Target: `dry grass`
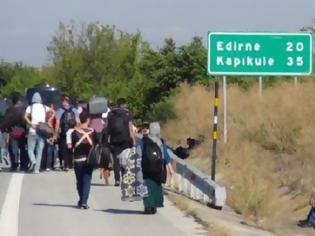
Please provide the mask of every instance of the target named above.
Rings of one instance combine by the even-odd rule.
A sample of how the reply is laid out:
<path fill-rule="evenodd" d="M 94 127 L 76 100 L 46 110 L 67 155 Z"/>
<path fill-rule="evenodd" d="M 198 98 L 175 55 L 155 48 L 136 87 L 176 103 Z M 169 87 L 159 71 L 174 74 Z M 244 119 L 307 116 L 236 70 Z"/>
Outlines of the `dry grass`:
<path fill-rule="evenodd" d="M 168 199 L 172 201 L 179 209 L 183 211 L 188 215 L 193 217 L 197 220 L 208 229 L 209 233 L 209 236 L 229 236 L 232 234 L 229 234 L 227 230 L 205 221 L 204 220 L 198 211 L 198 210 L 192 207 L 191 206 L 189 202 L 191 200 L 189 200 L 184 197 L 183 196 L 172 193 L 168 194 Z"/>
<path fill-rule="evenodd" d="M 214 225 L 210 225 L 209 228 L 209 236 L 231 236 L 232 234 L 222 230 L 222 229 L 219 228 Z"/>
<path fill-rule="evenodd" d="M 294 214 L 297 207 L 306 202 L 311 191 L 315 189 L 315 178 L 314 174 L 315 160 L 315 84 L 311 82 L 305 82 L 296 89 L 291 84 L 283 83 L 263 91 L 263 98 L 258 97 L 257 87 L 245 92 L 235 87 L 228 87 L 228 144 L 219 143 L 219 180 L 229 187 L 229 204 L 238 212 L 244 216 L 254 220 L 262 226 L 273 228 L 272 224 L 275 218 Z M 191 161 L 201 169 L 209 173 L 210 167 L 210 159 L 212 122 L 213 94 L 202 86 L 195 86 L 183 85 L 174 101 L 177 119 L 168 122 L 163 129 L 163 133 L 171 146 L 183 144 L 187 137 L 201 138 L 206 141 L 193 153 Z M 220 122 L 220 129 L 222 134 L 222 126 Z M 222 105 L 219 111 L 222 112 Z"/>
<path fill-rule="evenodd" d="M 175 120 L 171 120 L 166 126 L 164 130 L 169 142 L 173 144 L 185 144 L 185 139 L 189 135 L 193 137 L 198 137 L 203 138 L 207 136 L 211 130 L 210 124 L 212 119 L 209 115 L 211 102 L 211 94 L 207 90 L 202 87 L 197 86 L 193 87 L 183 85 L 180 89 L 180 91 L 176 98 L 176 102 L 174 103 L 174 107 L 176 114 L 179 117 Z"/>

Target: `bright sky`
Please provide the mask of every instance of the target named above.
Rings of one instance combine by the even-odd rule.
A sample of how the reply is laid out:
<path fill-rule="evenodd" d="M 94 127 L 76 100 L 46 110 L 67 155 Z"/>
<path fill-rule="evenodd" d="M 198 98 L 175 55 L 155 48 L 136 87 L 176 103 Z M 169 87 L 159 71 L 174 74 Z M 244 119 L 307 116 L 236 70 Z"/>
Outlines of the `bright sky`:
<path fill-rule="evenodd" d="M 206 37 L 208 31 L 236 31 L 240 30 L 259 31 L 283 31 L 293 32 L 297 31 L 303 26 L 311 25 L 313 17 L 315 17 L 315 0 L 0 0 L 0 58 L 9 61 L 22 61 L 26 63 L 39 66 L 48 62 L 48 54 L 46 48 L 60 21 L 67 22 L 74 20 L 81 22 L 99 22 L 103 24 L 115 25 L 120 29 L 132 32 L 139 30 L 143 33 L 143 38 L 156 47 L 161 46 L 165 37 L 173 37 L 179 45 L 188 42 L 194 36 Z"/>

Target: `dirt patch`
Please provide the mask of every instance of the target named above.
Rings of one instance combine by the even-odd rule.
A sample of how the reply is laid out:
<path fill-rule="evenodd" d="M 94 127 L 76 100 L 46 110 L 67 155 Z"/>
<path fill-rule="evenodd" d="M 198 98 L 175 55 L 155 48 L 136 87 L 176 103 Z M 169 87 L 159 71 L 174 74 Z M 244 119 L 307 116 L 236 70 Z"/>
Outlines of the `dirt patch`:
<path fill-rule="evenodd" d="M 231 209 L 227 208 L 221 211 L 212 209 L 198 202 L 191 200 L 176 193 L 170 192 L 168 190 L 167 195 L 168 199 L 176 205 L 180 209 L 187 213 L 187 215 L 192 216 L 209 231 L 209 236 L 255 236 L 253 235 L 262 236 L 272 236 L 273 234 L 262 230 L 252 222 L 246 222 L 238 215 L 234 213 Z"/>

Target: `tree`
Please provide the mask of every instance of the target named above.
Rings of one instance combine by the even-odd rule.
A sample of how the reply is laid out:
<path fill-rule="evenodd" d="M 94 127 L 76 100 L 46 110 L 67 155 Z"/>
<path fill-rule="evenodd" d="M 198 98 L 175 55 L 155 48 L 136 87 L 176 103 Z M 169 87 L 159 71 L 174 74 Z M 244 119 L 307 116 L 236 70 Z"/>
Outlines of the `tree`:
<path fill-rule="evenodd" d="M 78 26 L 73 22 L 69 25 L 60 23 L 59 28 L 52 40 L 48 48 L 51 57 L 52 65 L 52 71 L 51 76 L 55 78 L 56 85 L 64 91 L 80 99 L 86 100 L 93 95 L 102 95 L 107 97 L 111 100 L 115 100 L 120 97 L 124 97 L 128 99 L 136 116 L 143 115 L 146 108 L 144 100 L 149 87 L 149 81 L 145 79 L 139 68 L 139 64 L 143 57 L 144 48 L 148 48 L 148 44 L 144 43 L 139 32 L 132 34 L 117 30 L 114 26 L 106 26 L 96 23 Z"/>
<path fill-rule="evenodd" d="M 182 46 L 179 53 L 181 58 L 179 59 L 181 67 L 180 72 L 182 80 L 191 84 L 198 82 L 204 83 L 208 80 L 206 63 L 207 61 L 207 53 L 205 48 L 202 42 L 202 38 L 198 37 L 194 37 L 192 41 L 187 45 Z"/>
<path fill-rule="evenodd" d="M 54 77 L 58 78 L 57 84 L 61 89 L 82 99 L 86 99 L 95 94 L 103 94 L 112 95 L 112 91 L 107 90 L 111 83 L 118 83 L 122 81 L 128 81 L 132 79 L 137 70 L 137 61 L 142 42 L 140 33 L 131 34 L 116 30 L 115 26 L 105 26 L 97 23 L 93 23 L 79 27 L 73 22 L 69 25 L 60 23 L 59 28 L 48 48 L 55 70 Z"/>
<path fill-rule="evenodd" d="M 2 61 L 0 61 L 0 86 L 3 87 L 9 83 L 10 83 L 13 78 L 16 71 L 23 67 L 23 64 L 21 63 L 15 63 L 13 64 Z"/>
<path fill-rule="evenodd" d="M 8 96 L 12 94 L 13 93 L 18 93 L 23 94 L 25 93 L 25 89 L 34 85 L 35 84 L 41 83 L 45 81 L 45 80 L 41 75 L 41 73 L 39 69 L 32 67 L 25 66 L 21 64 L 15 64 L 13 67 L 14 69 L 10 75 L 11 76 L 7 83 L 2 87 L 1 92 L 3 96 Z"/>

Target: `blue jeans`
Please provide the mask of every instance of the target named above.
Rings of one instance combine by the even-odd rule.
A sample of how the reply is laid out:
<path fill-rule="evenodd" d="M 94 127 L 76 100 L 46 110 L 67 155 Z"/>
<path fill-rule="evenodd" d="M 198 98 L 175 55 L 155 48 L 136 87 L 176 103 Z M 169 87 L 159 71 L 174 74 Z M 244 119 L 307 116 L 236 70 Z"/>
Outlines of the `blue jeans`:
<path fill-rule="evenodd" d="M 87 162 L 81 162 L 77 163 L 75 161 L 74 165 L 74 168 L 76 179 L 77 190 L 79 195 L 79 203 L 82 205 L 88 204 L 87 203 L 90 191 L 91 183 L 93 168 L 90 166 L 85 163 Z"/>
<path fill-rule="evenodd" d="M 45 143 L 43 139 L 39 136 L 37 134 L 33 134 L 29 133 L 28 136 L 27 145 L 28 143 L 28 152 L 29 158 L 31 163 L 36 163 L 35 170 L 38 171 L 39 171 L 41 163 L 42 155 Z"/>
<path fill-rule="evenodd" d="M 1 147 L 0 150 L 0 165 L 3 164 L 3 159 L 5 156 L 5 148 Z"/>
<path fill-rule="evenodd" d="M 56 154 L 57 150 L 55 144 L 48 144 L 47 149 L 47 154 L 46 169 L 48 168 L 50 169 L 54 169 L 54 166 Z"/>
<path fill-rule="evenodd" d="M 5 134 L 0 131 L 0 147 L 1 151 L 0 156 L 0 164 L 4 163 L 3 162 L 3 158 L 8 154 L 6 153 L 8 152 L 6 146 Z"/>

